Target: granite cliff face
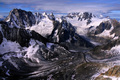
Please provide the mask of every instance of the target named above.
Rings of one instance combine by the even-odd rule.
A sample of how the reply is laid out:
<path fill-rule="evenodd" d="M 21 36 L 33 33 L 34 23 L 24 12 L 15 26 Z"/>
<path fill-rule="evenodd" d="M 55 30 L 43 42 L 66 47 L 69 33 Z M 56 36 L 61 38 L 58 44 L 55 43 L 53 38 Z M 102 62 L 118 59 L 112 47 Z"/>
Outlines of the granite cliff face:
<path fill-rule="evenodd" d="M 119 69 L 119 56 L 120 50 L 119 52 L 120 46 L 119 31 L 118 31 L 120 26 L 118 21 L 109 19 L 110 18 L 98 17 L 96 16 L 91 13 L 87 12 L 77 13 L 70 13 L 66 16 L 63 16 L 59 18 L 55 17 L 53 13 L 49 14 L 45 13 L 37 13 L 33 14 L 32 12 L 28 12 L 20 9 L 13 9 L 6 18 L 5 20 L 1 21 L 0 22 L 0 79 L 3 80 L 36 80 L 40 79 L 47 80 L 100 80 L 112 79 L 114 78 L 109 76 L 114 76 L 117 78 L 120 73 L 115 71 Z M 115 66 L 115 68 L 111 67 Z M 115 72 L 116 74 L 113 73 Z"/>

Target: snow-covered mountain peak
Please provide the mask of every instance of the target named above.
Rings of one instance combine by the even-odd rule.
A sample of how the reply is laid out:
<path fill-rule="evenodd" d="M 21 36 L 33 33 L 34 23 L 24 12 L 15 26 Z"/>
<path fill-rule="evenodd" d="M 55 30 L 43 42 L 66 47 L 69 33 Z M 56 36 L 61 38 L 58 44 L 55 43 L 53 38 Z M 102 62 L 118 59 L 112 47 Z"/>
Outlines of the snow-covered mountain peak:
<path fill-rule="evenodd" d="M 70 13 L 66 16 L 71 18 L 75 17 L 78 17 L 78 21 L 79 20 L 85 19 L 84 20 L 93 18 L 94 17 L 96 16 L 89 12 L 77 12 L 75 13 Z"/>
<path fill-rule="evenodd" d="M 77 13 L 70 13 L 66 16 L 66 20 L 69 22 L 76 28 L 76 32 L 81 35 L 87 35 L 88 29 L 92 26 L 93 26 L 92 29 L 96 29 L 97 26 L 101 23 L 105 21 L 108 21 L 109 19 L 110 18 L 101 17 L 103 18 L 97 17 L 99 16 L 92 14 L 94 13 L 84 12 L 79 12 Z"/>
<path fill-rule="evenodd" d="M 12 29 L 14 27 L 20 28 L 23 28 L 34 25 L 36 21 L 34 15 L 33 16 L 32 12 L 28 11 L 28 12 L 24 10 L 18 9 L 15 9 L 11 10 L 11 11 L 8 16 L 5 20 L 7 23 L 8 21 L 8 23 Z"/>
<path fill-rule="evenodd" d="M 45 13 L 35 13 L 29 12 L 19 9 L 13 9 L 5 20 L 6 21 L 0 21 L 0 80 L 2 79 L 7 80 L 11 79 L 22 80 L 40 79 L 47 80 L 58 80 L 62 78 L 62 79 L 67 80 L 72 80 L 76 79 L 77 80 L 89 80 L 87 79 L 93 80 L 94 75 L 95 76 L 97 77 L 99 74 L 103 75 L 102 71 L 107 71 L 106 68 L 108 66 L 114 64 L 114 65 L 119 64 L 120 60 L 119 61 L 120 53 L 120 23 L 116 20 L 112 20 L 103 16 L 94 16 L 94 14 L 86 12 L 76 13 L 72 13 L 56 18 L 52 12 L 51 14 Z M 120 67 L 116 69 L 118 70 L 119 69 L 120 71 Z M 112 72 L 117 74 L 115 69 L 115 72 Z M 101 68 L 103 70 L 100 72 Z M 103 80 L 103 76 L 102 78 L 101 80 Z M 88 73 L 87 75 L 85 74 Z M 97 76 L 96 75 L 97 72 Z"/>

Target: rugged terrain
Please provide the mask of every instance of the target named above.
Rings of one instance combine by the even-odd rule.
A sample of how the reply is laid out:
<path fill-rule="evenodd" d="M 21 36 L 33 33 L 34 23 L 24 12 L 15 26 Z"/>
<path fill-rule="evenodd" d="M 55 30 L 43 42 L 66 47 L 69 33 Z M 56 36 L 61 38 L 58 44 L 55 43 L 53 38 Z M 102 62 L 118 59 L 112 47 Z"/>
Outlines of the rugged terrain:
<path fill-rule="evenodd" d="M 93 14 L 88 12 L 70 13 L 66 16 L 56 17 L 53 13 L 49 14 L 45 13 L 33 13 L 29 11 L 29 12 L 19 9 L 13 9 L 9 14 L 4 20 L 0 21 L 0 80 L 110 80 L 114 79 L 119 80 L 120 70 L 119 72 L 120 64 L 120 58 L 119 60 L 120 52 L 120 33 L 119 35 L 120 24 L 117 20 L 106 17 L 97 16 Z"/>

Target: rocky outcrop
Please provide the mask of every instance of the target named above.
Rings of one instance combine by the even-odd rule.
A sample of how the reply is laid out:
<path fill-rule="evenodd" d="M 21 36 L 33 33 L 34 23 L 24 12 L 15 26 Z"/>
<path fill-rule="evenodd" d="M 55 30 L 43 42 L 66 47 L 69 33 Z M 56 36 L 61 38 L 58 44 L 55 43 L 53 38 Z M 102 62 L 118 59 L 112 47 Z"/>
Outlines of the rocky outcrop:
<path fill-rule="evenodd" d="M 93 36 L 100 34 L 105 30 L 110 30 L 112 26 L 112 24 L 108 21 L 104 22 L 103 22 L 98 25 L 100 26 L 97 26 L 95 30 L 89 31 L 88 33 L 89 37 L 91 35 L 95 35 Z M 91 29 L 91 28 L 92 27 L 88 28 Z"/>
<path fill-rule="evenodd" d="M 104 30 L 110 30 L 111 26 L 112 27 L 111 23 L 107 21 L 108 22 L 103 22 L 98 26 L 96 28 L 95 35 L 102 33 Z"/>
<path fill-rule="evenodd" d="M 113 79 L 117 80 L 118 79 L 119 80 L 119 77 L 120 77 L 120 66 L 115 66 L 111 68 L 107 71 L 105 73 L 101 73 L 98 77 L 97 76 L 95 80 L 113 80 Z M 113 77 L 111 78 L 111 77 Z M 113 79 L 112 78 L 113 78 Z"/>
<path fill-rule="evenodd" d="M 1 26 L 0 27 L 0 44 L 2 43 L 2 45 L 0 45 L 0 74 L 0 79 L 11 80 L 17 79 L 18 80 L 34 80 L 38 79 L 49 80 L 62 80 L 60 79 L 67 80 L 92 80 L 96 78 L 93 76 L 100 72 L 103 68 L 105 68 L 109 66 L 108 64 L 113 65 L 110 63 L 114 63 L 117 59 L 119 62 L 119 56 L 116 57 L 116 54 L 110 54 L 106 51 L 108 51 L 114 46 L 120 44 L 120 39 L 114 40 L 112 40 L 112 38 L 103 39 L 105 38 L 101 37 L 95 36 L 101 34 L 104 30 L 109 30 L 113 27 L 114 28 L 110 34 L 111 34 L 115 33 L 118 37 L 120 32 L 116 33 L 119 26 L 119 23 L 115 21 L 115 22 L 112 23 L 108 21 L 100 23 L 93 32 L 89 32 L 87 36 L 83 36 L 79 34 L 76 33 L 76 30 L 74 26 L 69 22 L 65 19 L 57 20 L 53 14 L 49 14 L 49 15 L 45 13 L 44 14 L 36 13 L 34 15 L 30 12 L 18 9 L 13 9 L 8 16 L 5 21 L 0 22 Z M 86 12 L 84 13 L 73 13 L 61 18 L 65 18 L 67 17 L 72 18 L 77 16 L 78 20 L 82 20 L 87 21 L 87 24 L 91 23 L 91 19 L 96 16 L 91 13 Z M 102 80 L 106 79 L 108 80 L 111 78 L 104 78 L 104 76 L 103 75 L 119 77 L 119 68 L 118 66 L 114 68 L 113 68 L 102 74 L 97 78 L 95 79 L 97 80 L 101 79 Z M 39 30 L 41 30 L 41 26 L 43 31 L 44 30 L 49 27 L 49 29 L 45 30 L 49 32 L 43 32 L 46 36 L 44 37 L 42 36 L 42 31 L 39 34 Z M 102 45 L 96 46 L 97 42 L 92 42 L 90 39 L 96 40 L 98 42 L 104 43 L 104 45 Z M 47 26 L 44 24 L 48 22 Z M 114 60 L 113 62 L 111 61 Z"/>
<path fill-rule="evenodd" d="M 70 13 L 66 16 L 72 18 L 76 16 L 80 18 L 77 20 L 87 20 L 85 19 L 89 20 L 93 17 L 95 17 L 95 15 L 92 15 L 94 14 L 87 12 L 82 12 L 84 13 L 77 12 L 79 13 Z"/>
<path fill-rule="evenodd" d="M 70 46 L 83 47 L 89 47 L 93 48 L 94 46 L 88 39 L 83 36 L 78 35 L 76 32 L 74 27 L 73 27 L 71 23 L 70 23 L 65 20 L 64 19 L 61 23 L 57 21 L 54 21 L 53 25 L 54 23 L 54 28 L 51 34 L 51 35 L 48 36 L 49 41 L 53 42 L 51 41 L 56 42 L 62 45 L 62 46 L 66 46 L 68 48 L 72 47 Z"/>
<path fill-rule="evenodd" d="M 120 36 L 120 30 L 119 32 L 120 28 L 120 22 L 118 22 L 118 21 L 114 19 L 110 21 L 112 22 L 114 28 L 111 32 L 111 34 L 114 34 L 115 32 L 115 36 Z"/>
<path fill-rule="evenodd" d="M 82 13 L 79 12 L 77 13 L 70 13 L 65 17 L 71 18 L 78 17 L 78 20 L 83 21 L 83 20 L 87 20 L 87 25 L 91 23 L 91 19 L 95 17 L 96 16 L 91 13 L 87 12 L 80 12 Z"/>
<path fill-rule="evenodd" d="M 29 11 L 29 12 L 19 9 L 13 9 L 9 14 L 9 16 L 5 19 L 6 23 L 7 21 L 10 27 L 12 27 L 23 28 L 31 26 L 35 24 L 36 22 L 35 17 L 32 13 L 32 12 Z"/>
<path fill-rule="evenodd" d="M 0 44 L 1 44 L 3 40 L 3 36 L 1 31 L 0 33 Z"/>
<path fill-rule="evenodd" d="M 5 38 L 8 40 L 15 41 L 19 43 L 22 47 L 27 46 L 29 46 L 29 42 L 31 38 L 42 42 L 45 44 L 47 44 L 45 43 L 49 41 L 47 39 L 43 37 L 39 34 L 34 31 L 27 30 L 25 29 L 19 28 L 13 27 L 15 28 L 10 28 L 8 24 L 4 22 L 1 26 L 2 28 L 2 33 L 3 33 Z"/>

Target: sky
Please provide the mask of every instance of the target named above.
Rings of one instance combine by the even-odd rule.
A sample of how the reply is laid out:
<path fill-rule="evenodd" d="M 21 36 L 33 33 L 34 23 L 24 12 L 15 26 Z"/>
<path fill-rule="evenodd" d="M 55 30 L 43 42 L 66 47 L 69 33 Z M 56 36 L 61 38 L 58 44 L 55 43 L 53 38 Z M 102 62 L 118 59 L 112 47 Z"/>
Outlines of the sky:
<path fill-rule="evenodd" d="M 13 9 L 15 8 L 22 9 L 27 11 L 38 12 L 47 12 L 60 13 L 64 13 L 79 12 L 91 12 L 97 14 L 103 14 L 107 16 L 109 16 L 113 18 L 120 18 L 120 0 L 0 0 L 0 17 L 3 16 L 8 16 L 9 12 Z"/>

